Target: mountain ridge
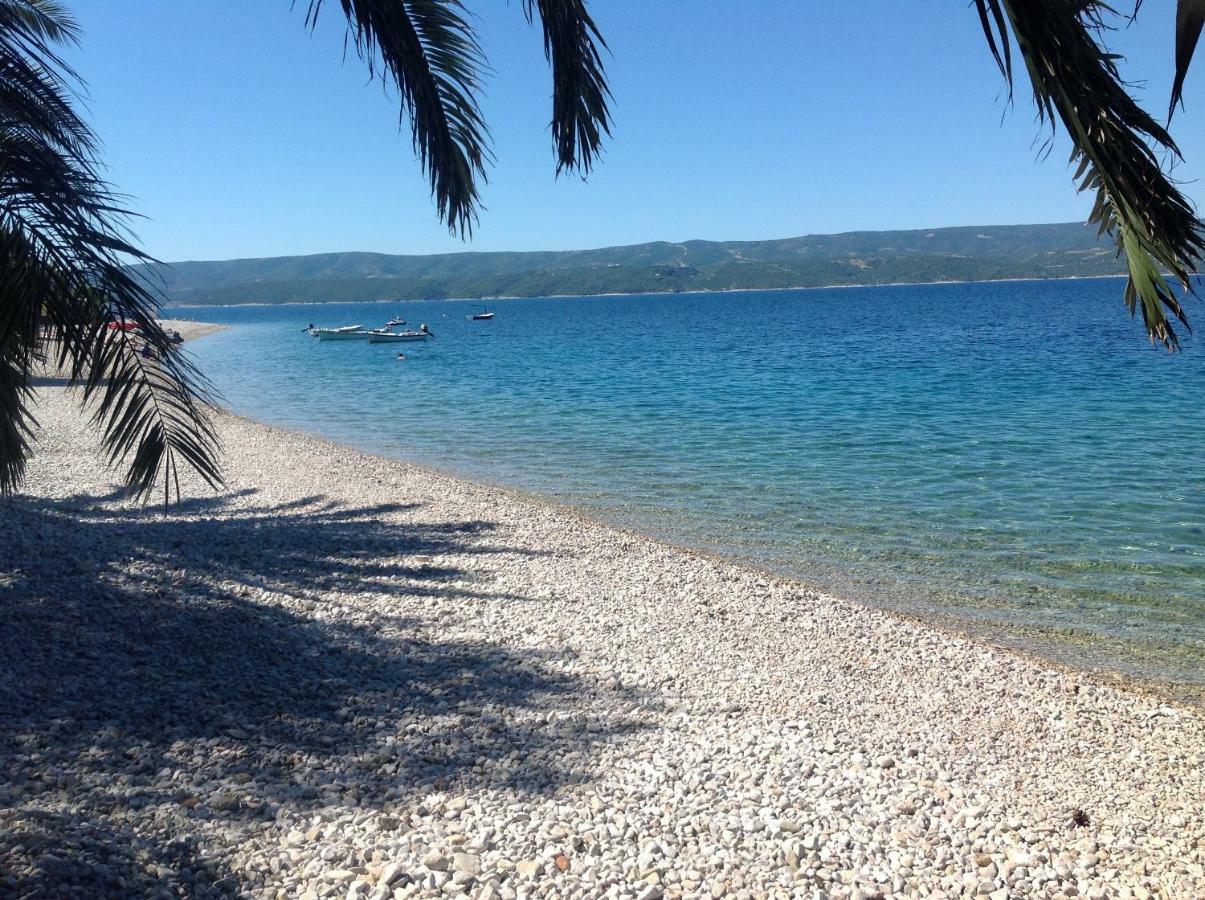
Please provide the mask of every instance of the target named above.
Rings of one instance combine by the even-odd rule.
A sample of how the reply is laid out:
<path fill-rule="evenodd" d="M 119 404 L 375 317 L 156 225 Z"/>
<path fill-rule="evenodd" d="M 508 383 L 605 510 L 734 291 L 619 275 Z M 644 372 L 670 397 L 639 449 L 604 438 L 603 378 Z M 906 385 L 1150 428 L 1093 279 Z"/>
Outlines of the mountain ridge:
<path fill-rule="evenodd" d="M 167 305 L 201 305 L 474 297 L 567 295 L 849 286 L 900 283 L 1102 276 L 1124 274 L 1126 265 L 1111 243 L 1080 222 L 1033 225 L 983 226 L 819 234 L 760 241 L 663 241 L 572 251 L 475 251 L 422 255 L 398 255 L 359 251 L 145 265 L 134 267 L 165 292 Z"/>

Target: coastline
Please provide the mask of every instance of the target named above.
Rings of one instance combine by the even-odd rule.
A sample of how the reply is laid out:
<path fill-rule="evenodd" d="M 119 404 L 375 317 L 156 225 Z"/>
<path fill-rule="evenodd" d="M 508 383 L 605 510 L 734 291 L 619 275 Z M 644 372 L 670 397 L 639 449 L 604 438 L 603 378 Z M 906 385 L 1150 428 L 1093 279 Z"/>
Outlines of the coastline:
<path fill-rule="evenodd" d="M 499 491 L 557 513 L 575 516 L 587 523 L 607 527 L 639 539 L 656 541 L 673 551 L 690 554 L 745 568 L 759 576 L 783 579 L 808 592 L 834 600 L 862 605 L 957 637 L 970 639 L 1048 666 L 1067 669 L 1103 685 L 1110 685 L 1160 698 L 1164 702 L 1205 710 L 1205 683 L 1193 677 L 1192 652 L 1177 645 L 1138 642 L 1083 628 L 1045 626 L 975 616 L 971 610 L 948 606 L 935 596 L 896 595 L 888 599 L 881 586 L 858 585 L 830 572 L 824 577 L 719 549 L 685 543 L 671 535 L 658 534 L 606 514 L 605 510 L 576 505 L 553 496 L 494 481 L 477 474 L 420 462 L 404 456 L 383 455 L 378 449 L 336 436 L 324 436 L 225 410 L 226 414 L 247 423 L 293 435 L 330 441 L 333 447 L 411 466 L 436 476 Z M 233 327 L 178 319 L 170 324 L 193 329 L 185 338 L 192 339 Z M 1162 661 L 1152 665 L 1150 657 Z"/>
<path fill-rule="evenodd" d="M 1088 650 L 1078 656 L 1065 650 L 1045 652 L 1035 648 L 1033 641 L 1053 642 L 1053 637 L 1033 628 L 1010 627 L 991 622 L 977 623 L 934 605 L 923 607 L 883 603 L 837 591 L 807 578 L 748 559 L 683 543 L 611 520 L 592 509 L 568 503 L 548 495 L 402 457 L 385 455 L 352 443 L 277 424 L 221 408 L 221 417 L 269 432 L 283 439 L 310 440 L 329 446 L 329 453 L 351 453 L 386 464 L 397 464 L 434 480 L 442 480 L 466 489 L 475 488 L 503 496 L 516 503 L 537 507 L 550 515 L 569 518 L 583 526 L 615 533 L 623 540 L 649 542 L 671 553 L 696 558 L 713 565 L 736 568 L 754 579 L 777 581 L 824 603 L 858 607 L 935 632 L 947 638 L 968 641 L 1000 653 L 1014 655 L 1029 664 L 1052 669 L 1100 687 L 1108 687 L 1199 714 L 1205 714 L 1205 687 L 1114 667 L 1099 668 L 1086 664 Z M 1104 639 L 1098 635 L 1083 635 L 1086 643 Z M 1027 638 L 1029 633 L 1039 633 L 1040 637 Z"/>
<path fill-rule="evenodd" d="M 550 514 L 574 517 L 585 525 L 609 529 L 636 540 L 654 542 L 670 551 L 704 559 L 720 565 L 735 566 L 758 578 L 778 579 L 827 602 L 865 607 L 953 638 L 969 640 L 1039 665 L 1062 671 L 1094 683 L 1150 697 L 1166 704 L 1205 712 L 1205 684 L 1174 679 L 1170 674 L 1158 675 L 1134 662 L 1142 649 L 1098 633 L 1044 629 L 1040 627 L 972 619 L 934 603 L 882 602 L 860 590 L 842 589 L 751 559 L 683 543 L 608 519 L 597 510 L 582 507 L 539 493 L 403 457 L 385 456 L 369 448 L 243 415 L 223 407 L 221 413 L 229 418 L 285 435 L 325 442 L 337 452 L 349 452 L 405 466 L 465 486 L 480 487 L 547 510 Z M 234 327 L 190 320 L 164 320 L 171 327 L 178 327 L 187 342 Z M 1093 648 L 1114 640 L 1120 648 L 1108 666 L 1093 665 Z M 1014 282 L 1046 279 L 1008 279 Z"/>
<path fill-rule="evenodd" d="M 0 827 L 40 833 L 64 860 L 79 829 L 115 829 L 125 783 L 106 776 L 132 772 L 139 795 L 158 798 L 121 816 L 120 832 L 150 843 L 158 870 L 129 863 L 129 879 L 176 879 L 187 866 L 167 853 L 168 836 L 185 835 L 222 878 L 256 894 L 387 889 L 382 896 L 427 896 L 457 885 L 473 895 L 760 896 L 978 893 L 991 896 L 1198 896 L 1205 887 L 1201 713 L 898 615 L 812 591 L 797 582 L 601 523 L 557 503 L 219 412 L 230 484 L 218 498 L 189 482 L 185 505 L 168 513 L 124 504 L 63 388 L 39 390 L 44 442 L 23 495 L 6 502 L 19 527 L 0 540 L 0 574 L 13 594 L 13 691 L 51 693 L 11 704 L 4 770 L 43 776 L 52 765 L 83 781 L 69 797 L 33 778 L 4 779 Z M 54 621 L 96 655 L 75 655 L 44 639 Z M 0 868 L 21 873 L 35 865 L 10 847 L 0 850 Z M 269 759 L 284 752 L 292 761 L 278 771 Z"/>
<path fill-rule="evenodd" d="M 1093 665 L 1093 648 L 1114 639 L 1090 632 L 1060 631 L 972 619 L 932 603 L 884 603 L 862 591 L 837 588 L 758 561 L 682 543 L 608 519 L 596 510 L 580 507 L 546 495 L 402 457 L 383 456 L 369 448 L 241 415 L 223 407 L 222 415 L 285 435 L 324 441 L 337 449 L 400 464 L 434 476 L 468 486 L 482 487 L 560 515 L 571 516 L 588 525 L 606 528 L 639 540 L 652 541 L 669 550 L 741 568 L 756 577 L 780 579 L 824 600 L 869 608 L 953 637 L 974 641 L 1004 653 L 1014 654 L 1028 661 L 1089 679 L 1095 684 L 1140 694 L 1177 706 L 1205 712 L 1205 684 L 1174 679 L 1170 674 L 1157 675 L 1135 663 L 1142 650 L 1121 640 L 1109 666 Z M 164 320 L 164 324 L 180 331 L 186 342 L 227 330 L 233 326 L 185 320 Z M 1009 279 L 1023 281 L 1046 279 Z"/>
<path fill-rule="evenodd" d="M 215 333 L 228 330 L 231 326 L 220 324 L 201 322 L 185 319 L 160 319 L 161 323 L 166 330 L 174 330 L 179 332 L 184 342 L 187 343 Z"/>
<path fill-rule="evenodd" d="M 869 284 L 838 284 L 800 287 L 707 289 L 657 292 L 608 292 L 585 294 L 555 294 L 528 296 L 516 295 L 503 295 L 484 297 L 463 297 L 341 301 L 294 301 L 278 303 L 195 304 L 171 304 L 162 308 L 166 310 L 225 308 L 254 308 L 267 307 L 388 304 L 423 302 L 466 302 L 551 299 L 566 299 L 595 296 L 606 297 L 718 294 L 743 293 L 774 293 L 842 289 L 979 284 L 1018 283 L 1045 281 L 1070 281 L 1115 279 L 1127 277 L 1124 273 L 1109 275 L 1070 276 L 1054 278 L 1042 277 L 1008 278 L 980 280 L 952 280 L 925 282 L 892 282 Z"/>

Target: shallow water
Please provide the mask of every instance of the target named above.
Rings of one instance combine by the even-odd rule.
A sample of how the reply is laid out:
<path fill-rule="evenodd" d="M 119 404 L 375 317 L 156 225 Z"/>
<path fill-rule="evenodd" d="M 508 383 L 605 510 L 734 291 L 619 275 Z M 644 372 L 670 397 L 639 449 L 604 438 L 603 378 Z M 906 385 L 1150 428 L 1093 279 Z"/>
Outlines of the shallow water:
<path fill-rule="evenodd" d="M 860 599 L 966 622 L 1084 665 L 1118 668 L 1201 688 L 1205 671 L 1205 346 L 1190 338 L 1177 356 L 1151 347 L 1121 306 L 1121 282 L 1114 279 L 712 294 L 499 300 L 490 323 L 464 319 L 481 304 L 449 302 L 186 309 L 187 317 L 239 326 L 190 346 L 230 406 L 239 413 L 484 479 L 539 492 L 648 533 L 754 562 Z M 425 344 L 387 345 L 317 341 L 302 333 L 305 325 L 379 324 L 394 314 L 430 325 L 438 338 Z M 1190 317 L 1205 323 L 1205 305 L 1190 300 Z"/>

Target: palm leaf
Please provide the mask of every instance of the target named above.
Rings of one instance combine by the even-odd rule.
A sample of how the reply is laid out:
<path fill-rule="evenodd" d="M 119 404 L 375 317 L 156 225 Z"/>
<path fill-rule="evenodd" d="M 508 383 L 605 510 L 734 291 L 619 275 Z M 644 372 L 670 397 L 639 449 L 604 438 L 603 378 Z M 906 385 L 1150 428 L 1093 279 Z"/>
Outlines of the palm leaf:
<path fill-rule="evenodd" d="M 486 63 L 458 0 L 340 0 L 355 51 L 368 65 L 372 77 L 380 70 L 382 77 L 399 91 L 402 116 L 410 119 L 414 149 L 428 177 L 440 217 L 454 234 L 471 235 L 479 204 L 478 179 L 485 180 L 485 164 L 492 158 L 488 143 L 488 133 L 475 98 L 480 89 L 480 73 Z M 324 0 L 310 0 L 305 23 L 313 30 Z"/>
<path fill-rule="evenodd" d="M 1179 0 L 1177 10 L 1175 60 L 1175 75 L 1169 109 L 1169 121 L 1178 102 L 1182 103 L 1183 86 L 1202 28 L 1205 23 L 1205 0 Z"/>
<path fill-rule="evenodd" d="M 157 297 L 131 274 L 126 260 L 151 261 L 128 238 L 122 201 L 97 174 L 94 136 L 73 111 L 69 90 L 76 76 L 53 51 L 53 43 L 74 39 L 75 28 L 57 4 L 44 0 L 0 0 L 0 492 L 12 491 L 21 480 L 31 448 L 34 424 L 29 414 L 31 376 L 50 350 L 93 411 L 112 461 L 125 463 L 127 484 L 145 496 L 161 483 L 167 499 L 179 491 L 179 465 L 188 465 L 212 485 L 219 484 L 218 441 L 206 411 L 208 388 L 189 360 L 172 345 L 157 322 Z M 112 318 L 136 323 L 159 359 L 153 362 L 138 355 L 130 334 L 107 327 Z"/>
<path fill-rule="evenodd" d="M 459 0 L 339 0 L 357 56 L 368 63 L 370 71 L 398 89 L 402 117 L 410 120 L 414 148 L 429 179 L 439 214 L 453 233 L 470 236 L 480 202 L 477 182 L 486 180 L 486 164 L 492 160 L 488 133 L 477 103 L 485 61 Z M 583 0 L 524 0 L 524 11 L 530 23 L 538 13 L 543 29 L 545 54 L 553 70 L 553 112 L 551 126 L 559 174 L 566 169 L 589 173 L 601 150 L 603 135 L 610 135 L 609 92 L 599 51 L 607 47 Z M 306 25 L 313 31 L 324 0 L 309 0 Z"/>
<path fill-rule="evenodd" d="M 25 464 L 31 452 L 36 423 L 30 411 L 33 398 L 28 375 L 37 361 L 37 351 L 40 341 L 40 307 L 36 300 L 40 288 L 38 272 L 17 264 L 10 251 L 7 229 L 0 228 L 0 266 L 3 266 L 5 294 L 20 292 L 33 302 L 0 303 L 0 492 L 6 492 L 21 481 Z"/>
<path fill-rule="evenodd" d="M 525 13 L 530 23 L 537 9 L 543 29 L 545 55 L 551 64 L 553 73 L 553 115 L 551 126 L 557 158 L 557 172 L 572 168 L 588 174 L 601 149 L 602 133 L 610 135 L 610 117 L 608 101 L 611 96 L 605 77 L 599 49 L 606 49 L 606 44 L 582 0 L 525 0 Z"/>
<path fill-rule="evenodd" d="M 1164 273 L 1169 273 L 1186 294 L 1193 291 L 1192 278 L 1205 252 L 1205 230 L 1188 200 L 1162 170 L 1153 147 L 1179 158 L 1179 150 L 1168 132 L 1139 107 L 1127 91 L 1117 68 L 1117 58 L 1103 47 L 1098 38 L 1112 9 L 1099 0 L 974 0 L 992 53 L 1007 79 L 1011 96 L 1013 77 L 1009 48 L 1010 30 L 1028 72 L 1041 121 L 1051 124 L 1061 120 L 1073 143 L 1072 161 L 1079 190 L 1093 190 L 1097 196 L 1089 221 L 1114 237 L 1119 253 L 1125 253 L 1129 277 L 1123 298 L 1133 315 L 1140 307 L 1149 337 L 1173 350 L 1179 346 L 1178 336 L 1168 319 L 1169 312 L 1188 328 L 1188 321 L 1175 290 Z"/>

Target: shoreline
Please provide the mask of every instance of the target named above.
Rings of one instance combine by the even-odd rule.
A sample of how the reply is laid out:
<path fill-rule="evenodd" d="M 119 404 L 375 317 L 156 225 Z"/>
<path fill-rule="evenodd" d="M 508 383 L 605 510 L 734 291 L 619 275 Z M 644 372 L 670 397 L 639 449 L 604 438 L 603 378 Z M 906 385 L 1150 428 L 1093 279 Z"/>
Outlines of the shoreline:
<path fill-rule="evenodd" d="M 230 325 L 202 322 L 185 319 L 160 319 L 162 326 L 167 330 L 174 330 L 180 333 L 184 343 L 192 341 L 230 329 Z"/>
<path fill-rule="evenodd" d="M 800 287 L 704 289 L 694 290 L 649 292 L 610 292 L 583 294 L 556 294 L 525 296 L 505 295 L 484 297 L 444 298 L 426 298 L 344 301 L 292 301 L 277 303 L 256 302 L 224 304 L 171 304 L 164 306 L 162 310 L 278 307 L 299 306 L 355 305 L 428 302 L 432 303 L 556 299 L 568 299 L 586 297 L 623 297 L 747 293 L 780 293 L 784 292 L 868 288 L 1037 282 L 1042 281 L 1071 281 L 1117 279 L 1126 277 L 1125 273 L 1120 274 L 1088 276 L 1068 276 L 1052 278 L 1034 277 L 1022 277 L 980 280 L 954 280 L 923 282 L 893 282 L 869 284 L 838 284 Z"/>
<path fill-rule="evenodd" d="M 356 445 L 300 429 L 268 422 L 221 407 L 220 416 L 290 439 L 312 441 L 339 453 L 349 453 L 387 465 L 398 465 L 435 479 L 449 481 L 461 487 L 502 495 L 514 502 L 534 506 L 552 515 L 571 518 L 581 525 L 613 532 L 627 540 L 652 542 L 669 552 L 694 557 L 713 565 L 734 567 L 755 578 L 771 579 L 830 604 L 847 605 L 875 612 L 947 637 L 977 643 L 992 651 L 1015 656 L 1029 664 L 1050 668 L 1063 674 L 1088 680 L 1097 686 L 1128 692 L 1196 713 L 1205 713 L 1205 687 L 1111 667 L 1099 668 L 1075 662 L 1074 653 L 1062 658 L 1044 652 L 1035 645 L 1040 639 L 1026 639 L 1025 627 L 989 622 L 976 629 L 974 621 L 936 606 L 910 608 L 848 596 L 814 581 L 748 559 L 683 543 L 607 519 L 589 508 L 558 500 L 554 497 L 399 456 L 389 456 Z M 1086 634 L 1089 642 L 1100 637 Z"/>
<path fill-rule="evenodd" d="M 867 608 L 957 638 L 975 641 L 1000 652 L 1014 654 L 1027 661 L 1086 677 L 1100 685 L 1127 690 L 1195 711 L 1205 710 L 1205 685 L 1147 671 L 1131 660 L 1118 658 L 1100 665 L 1093 663 L 1092 646 L 1117 639 L 1086 631 L 1050 633 L 1035 625 L 994 621 L 979 621 L 933 601 L 879 602 L 869 596 L 854 596 L 818 581 L 747 558 L 685 544 L 613 521 L 598 511 L 559 500 L 555 497 L 399 456 L 389 456 L 349 442 L 246 416 L 222 406 L 221 415 L 289 437 L 309 439 L 327 444 L 333 452 L 348 452 L 402 466 L 465 486 L 499 492 L 519 502 L 532 504 L 556 515 L 570 515 L 582 523 L 615 531 L 629 538 L 655 542 L 671 551 L 691 555 L 720 564 L 737 566 L 758 577 L 778 579 L 829 601 Z M 187 326 L 194 330 L 185 336 L 186 342 L 234 327 L 178 319 L 171 326 Z M 1130 648 L 1130 644 L 1121 639 L 1121 647 Z"/>
<path fill-rule="evenodd" d="M 8 616 L 0 650 L 0 832 L 22 837 L 0 842 L 0 892 L 118 896 L 153 894 L 392 898 L 459 896 L 495 900 L 525 897 L 712 898 L 926 896 L 1189 897 L 1205 892 L 1204 713 L 884 610 L 810 590 L 796 581 L 600 522 L 565 504 L 218 411 L 228 485 L 217 495 L 187 475 L 181 505 L 168 510 L 126 501 L 65 387 L 42 386 L 37 395 L 40 446 L 21 494 L 1 500 L 0 573 Z"/>

